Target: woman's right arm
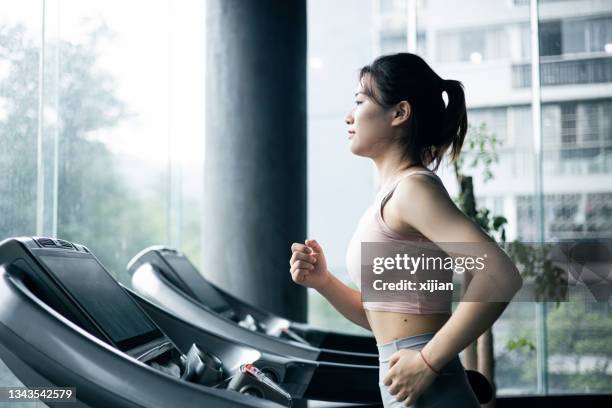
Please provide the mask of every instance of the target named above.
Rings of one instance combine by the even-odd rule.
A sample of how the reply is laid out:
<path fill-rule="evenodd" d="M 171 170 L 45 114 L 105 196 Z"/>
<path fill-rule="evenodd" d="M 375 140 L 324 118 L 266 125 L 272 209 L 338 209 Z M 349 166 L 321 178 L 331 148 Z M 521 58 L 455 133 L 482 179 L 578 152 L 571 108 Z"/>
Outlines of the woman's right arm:
<path fill-rule="evenodd" d="M 348 319 L 358 325 L 370 330 L 371 329 L 361 302 L 361 297 L 360 292 L 347 286 L 328 271 L 324 253 L 320 245 L 314 240 L 307 240 L 306 245 L 297 243 L 291 244 L 292 256 L 290 260 L 292 280 L 302 286 L 314 288 L 326 298 L 332 305 L 337 310 Z"/>

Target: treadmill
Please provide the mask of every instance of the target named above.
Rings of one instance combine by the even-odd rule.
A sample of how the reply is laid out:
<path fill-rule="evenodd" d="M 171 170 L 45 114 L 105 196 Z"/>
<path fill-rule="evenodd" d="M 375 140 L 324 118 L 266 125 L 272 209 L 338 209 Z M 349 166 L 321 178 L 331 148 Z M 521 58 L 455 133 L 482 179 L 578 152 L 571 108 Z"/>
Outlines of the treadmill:
<path fill-rule="evenodd" d="M 174 249 L 162 246 L 153 246 L 143 250 L 129 262 L 127 268 L 132 277 L 132 286 L 139 292 L 147 296 L 134 282 L 140 282 L 138 275 L 140 269 L 152 268 L 159 273 L 160 278 L 164 278 L 163 284 L 169 284 L 175 289 L 206 308 L 210 312 L 214 313 L 228 325 L 238 325 L 256 334 L 243 335 L 252 338 L 267 338 L 270 343 L 274 344 L 290 342 L 293 346 L 292 355 L 322 361 L 332 361 L 348 363 L 378 365 L 376 341 L 372 335 L 354 335 L 317 329 L 305 324 L 294 322 L 275 315 L 251 305 L 224 291 L 210 282 L 198 271 L 184 254 Z M 151 299 L 158 303 L 165 303 L 162 298 Z"/>

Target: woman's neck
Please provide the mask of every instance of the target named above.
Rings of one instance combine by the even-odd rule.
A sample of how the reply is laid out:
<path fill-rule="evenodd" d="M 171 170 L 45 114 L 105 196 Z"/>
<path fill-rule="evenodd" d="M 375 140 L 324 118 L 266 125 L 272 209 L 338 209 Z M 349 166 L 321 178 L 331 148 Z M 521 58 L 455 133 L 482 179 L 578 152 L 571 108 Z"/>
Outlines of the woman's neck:
<path fill-rule="evenodd" d="M 424 167 L 416 161 L 407 160 L 401 157 L 401 155 L 395 152 L 390 152 L 388 153 L 372 159 L 373 160 L 377 169 L 379 184 L 383 186 L 387 185 L 396 179 L 400 173 L 409 168 L 416 167 Z"/>

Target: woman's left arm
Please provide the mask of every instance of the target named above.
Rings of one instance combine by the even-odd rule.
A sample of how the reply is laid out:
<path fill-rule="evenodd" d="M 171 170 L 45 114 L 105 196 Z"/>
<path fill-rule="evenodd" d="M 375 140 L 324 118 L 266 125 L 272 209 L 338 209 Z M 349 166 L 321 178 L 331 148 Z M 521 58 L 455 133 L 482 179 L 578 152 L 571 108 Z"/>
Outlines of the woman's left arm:
<path fill-rule="evenodd" d="M 478 250 L 479 244 L 487 250 L 486 268 L 476 271 L 466 270 L 473 276 L 463 298 L 473 300 L 460 302 L 453 314 L 421 351 L 422 356 L 401 349 L 390 362 L 398 367 L 391 369 L 384 380 L 385 384 L 402 396 L 409 394 L 408 403 L 418 397 L 434 379 L 436 375 L 424 374 L 430 366 L 438 371 L 489 328 L 503 312 L 511 298 L 522 287 L 522 279 L 516 267 L 502 249 L 476 224 L 457 208 L 446 192 L 438 185 L 423 177 L 406 177 L 397 187 L 394 207 L 392 212 L 398 216 L 402 224 L 408 225 L 416 229 L 442 249 L 449 253 L 458 247 Z M 496 293 L 502 301 L 486 301 L 485 295 Z M 400 375 L 409 376 L 412 369 L 415 377 L 424 376 L 429 378 L 399 379 Z M 414 384 L 407 393 L 402 384 Z M 402 354 L 410 357 L 401 365 Z"/>

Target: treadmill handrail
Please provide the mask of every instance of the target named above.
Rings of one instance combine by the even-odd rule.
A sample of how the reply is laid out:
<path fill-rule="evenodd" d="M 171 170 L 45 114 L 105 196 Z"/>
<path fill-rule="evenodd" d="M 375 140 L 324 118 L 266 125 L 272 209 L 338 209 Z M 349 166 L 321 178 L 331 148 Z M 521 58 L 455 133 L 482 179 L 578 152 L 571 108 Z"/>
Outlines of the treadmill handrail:
<path fill-rule="evenodd" d="M 228 319 L 221 316 L 195 300 L 186 295 L 171 283 L 153 267 L 149 264 L 143 264 L 132 274 L 132 286 L 134 290 L 147 299 L 167 310 L 171 311 L 185 320 L 203 329 L 216 332 L 232 340 L 241 336 L 254 337 L 267 345 L 266 351 L 316 361 L 320 350 L 310 346 L 288 340 L 272 338 L 267 335 L 249 330 Z"/>
<path fill-rule="evenodd" d="M 322 361 L 325 356 L 325 361 L 361 365 L 378 365 L 378 356 L 370 353 L 361 353 L 332 349 L 319 348 L 300 342 L 271 336 L 266 333 L 262 333 L 242 327 L 235 322 L 219 314 L 183 292 L 165 277 L 156 267 L 149 263 L 142 263 L 132 274 L 132 287 L 147 298 L 164 307 L 179 313 L 188 320 L 201 322 L 201 327 L 206 329 L 212 324 L 215 330 L 222 332 L 232 339 L 236 336 L 246 336 L 266 344 L 265 350 L 270 352 L 303 358 L 309 360 Z M 207 316 L 205 324 L 202 316 Z M 194 312 L 194 307 L 200 310 Z"/>
<path fill-rule="evenodd" d="M 294 341 L 274 337 L 245 328 L 213 311 L 185 294 L 166 279 L 160 271 L 150 264 L 143 264 L 132 273 L 132 287 L 140 294 L 157 304 L 180 315 L 183 319 L 194 322 L 204 329 L 217 331 L 230 338 L 246 337 L 257 343 L 256 347 L 268 352 L 302 358 L 307 360 L 320 361 L 320 357 L 325 356 L 325 361 L 352 364 L 378 365 L 377 356 L 370 354 L 346 352 L 348 351 L 322 349 Z"/>
<path fill-rule="evenodd" d="M 324 334 L 328 333 L 334 335 L 353 337 L 357 337 L 365 339 L 371 339 L 375 342 L 374 337 L 370 335 L 353 334 L 340 331 L 316 328 L 305 323 L 298 323 L 272 313 L 242 300 L 215 284 L 200 273 L 203 280 L 221 294 L 226 301 L 232 305 L 237 305 L 246 310 L 250 310 L 251 314 L 256 317 L 256 315 L 262 316 L 266 319 L 277 319 L 286 321 L 290 326 L 294 325 L 302 330 L 312 330 L 320 334 Z M 152 245 L 138 252 L 127 264 L 126 270 L 130 271 L 134 271 L 141 258 L 149 252 L 160 252 L 167 251 L 187 257 L 180 250 L 164 245 Z"/>

